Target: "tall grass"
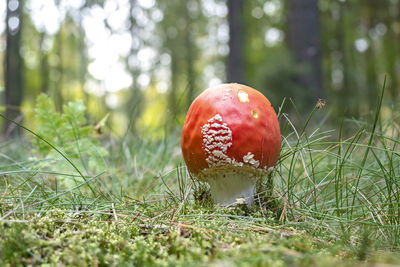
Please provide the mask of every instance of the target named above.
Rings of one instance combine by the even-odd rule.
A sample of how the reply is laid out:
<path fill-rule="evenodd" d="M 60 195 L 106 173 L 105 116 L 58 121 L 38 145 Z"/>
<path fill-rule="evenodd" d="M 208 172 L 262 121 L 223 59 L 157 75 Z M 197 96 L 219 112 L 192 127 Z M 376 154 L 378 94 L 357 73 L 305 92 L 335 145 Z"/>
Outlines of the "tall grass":
<path fill-rule="evenodd" d="M 336 237 L 351 241 L 352 236 L 366 236 L 371 240 L 377 240 L 398 248 L 400 244 L 400 208 L 399 204 L 400 168 L 400 153 L 399 149 L 400 131 L 399 126 L 396 122 L 399 118 L 399 112 L 394 113 L 394 117 L 382 121 L 380 114 L 384 91 L 382 90 L 375 112 L 372 123 L 341 119 L 337 130 L 331 131 L 306 131 L 309 122 L 316 109 L 312 111 L 301 131 L 297 131 L 286 114 L 281 114 L 284 130 L 282 151 L 275 178 L 275 192 L 283 202 L 283 211 L 280 218 L 283 223 L 314 230 L 322 228 L 330 232 Z M 355 132 L 348 136 L 344 136 L 343 127 L 345 123 L 352 125 L 348 128 L 358 127 Z M 338 141 L 332 141 L 332 136 L 338 136 Z"/>
<path fill-rule="evenodd" d="M 281 156 L 273 174 L 274 184 L 273 194 L 278 200 L 278 223 L 306 230 L 313 234 L 322 233 L 332 239 L 340 239 L 351 243 L 359 241 L 356 237 L 363 237 L 380 242 L 393 248 L 398 248 L 400 244 L 400 153 L 399 149 L 400 129 L 396 122 L 400 119 L 400 112 L 394 112 L 392 118 L 381 119 L 382 92 L 371 122 L 343 119 L 331 131 L 314 121 L 314 115 L 320 111 L 314 108 L 301 127 L 296 127 L 289 115 L 279 110 L 283 140 Z M 52 161 L 53 169 L 39 162 L 52 160 L 32 158 L 29 139 L 9 141 L 0 144 L 0 220 L 11 218 L 24 218 L 29 215 L 43 215 L 50 211 L 61 210 L 68 212 L 104 213 L 123 214 L 137 217 L 139 213 L 155 220 L 181 221 L 194 219 L 201 223 L 205 216 L 194 211 L 195 203 L 193 193 L 198 186 L 189 177 L 180 154 L 179 141 L 180 130 L 179 130 L 157 141 L 138 135 L 128 135 L 120 140 L 108 139 L 103 143 L 111 155 L 104 159 L 107 168 L 94 175 L 84 175 L 74 160 L 67 157 L 62 148 L 53 146 L 49 140 L 42 140 L 58 150 L 70 167 L 56 172 L 53 167 L 66 162 Z M 262 217 L 267 216 L 264 211 L 258 212 L 256 208 L 243 215 L 224 214 L 225 209 L 216 209 L 206 205 L 201 212 L 216 220 L 229 218 L 239 223 L 243 227 L 262 227 L 270 229 Z M 74 179 L 78 177 L 85 178 L 71 187 L 61 183 L 59 179 Z M 31 134 L 38 136 L 34 131 L 24 128 Z M 343 129 L 353 129 L 351 133 Z"/>

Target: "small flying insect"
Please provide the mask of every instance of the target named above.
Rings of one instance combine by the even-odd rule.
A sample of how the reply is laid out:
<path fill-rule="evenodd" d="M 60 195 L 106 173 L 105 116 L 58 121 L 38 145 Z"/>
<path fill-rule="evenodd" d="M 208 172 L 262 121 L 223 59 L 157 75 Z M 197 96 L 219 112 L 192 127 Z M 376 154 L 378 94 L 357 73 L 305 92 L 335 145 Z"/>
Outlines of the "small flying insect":
<path fill-rule="evenodd" d="M 318 109 L 322 109 L 326 104 L 326 101 L 323 99 L 319 99 L 316 105 L 317 110 Z"/>

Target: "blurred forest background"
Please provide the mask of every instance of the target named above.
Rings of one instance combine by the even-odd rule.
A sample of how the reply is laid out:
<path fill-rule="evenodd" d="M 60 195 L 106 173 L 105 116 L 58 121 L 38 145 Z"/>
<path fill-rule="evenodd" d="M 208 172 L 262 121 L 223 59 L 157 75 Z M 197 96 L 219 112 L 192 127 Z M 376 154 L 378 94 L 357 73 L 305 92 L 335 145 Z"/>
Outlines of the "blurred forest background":
<path fill-rule="evenodd" d="M 5 63 L 0 65 L 0 113 L 34 128 L 33 110 L 36 97 L 43 91 L 53 99 L 58 110 L 69 100 L 83 99 L 87 107 L 87 115 L 94 123 L 110 112 L 109 124 L 113 134 L 119 135 L 146 130 L 156 134 L 182 124 L 187 110 L 193 99 L 205 88 L 223 82 L 241 82 L 262 91 L 271 101 L 276 109 L 284 99 L 292 99 L 301 112 L 313 109 L 318 99 L 326 99 L 329 120 L 333 121 L 343 116 L 358 118 L 367 114 L 375 107 L 386 73 L 387 85 L 385 96 L 386 112 L 390 112 L 399 100 L 400 88 L 400 0 L 195 0 L 0 0 L 0 60 Z M 6 138 L 20 132 L 5 120 L 1 120 L 2 134 Z"/>

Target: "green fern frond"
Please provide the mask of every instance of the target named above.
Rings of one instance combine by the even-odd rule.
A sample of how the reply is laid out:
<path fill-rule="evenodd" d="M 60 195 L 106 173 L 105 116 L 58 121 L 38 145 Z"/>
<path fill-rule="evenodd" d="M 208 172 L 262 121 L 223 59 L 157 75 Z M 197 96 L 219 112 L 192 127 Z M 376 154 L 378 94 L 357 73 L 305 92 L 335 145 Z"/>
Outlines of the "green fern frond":
<path fill-rule="evenodd" d="M 87 174 L 91 174 L 106 169 L 105 159 L 108 155 L 108 152 L 95 137 L 95 132 L 92 125 L 88 125 L 85 115 L 86 108 L 82 100 L 71 102 L 64 104 L 62 113 L 57 112 L 51 99 L 46 94 L 40 94 L 36 100 L 36 106 L 34 110 L 35 114 L 35 120 L 36 132 L 43 138 L 64 152 L 66 156 L 82 169 L 86 170 Z M 47 161 L 47 165 L 42 167 L 50 168 L 55 168 L 59 171 L 63 164 L 54 164 L 54 161 L 59 162 L 63 160 L 50 146 L 35 137 L 35 140 L 32 142 L 35 148 L 35 155 L 54 160 L 52 164 Z"/>

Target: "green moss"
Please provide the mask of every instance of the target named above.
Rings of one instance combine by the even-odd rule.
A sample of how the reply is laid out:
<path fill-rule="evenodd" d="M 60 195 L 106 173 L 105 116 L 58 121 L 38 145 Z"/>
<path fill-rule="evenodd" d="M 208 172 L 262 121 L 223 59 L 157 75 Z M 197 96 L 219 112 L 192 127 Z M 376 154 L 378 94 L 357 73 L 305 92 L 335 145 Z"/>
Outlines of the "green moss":
<path fill-rule="evenodd" d="M 106 214 L 84 213 L 78 217 L 70 212 L 61 210 L 49 213 L 41 217 L 33 216 L 21 221 L 14 217 L 0 223 L 0 248 L 2 261 L 14 265 L 26 264 L 75 265 L 103 265 L 166 266 L 181 266 L 189 264 L 193 266 L 217 265 L 260 266 L 284 266 L 291 265 L 306 266 L 310 264 L 321 266 L 328 264 L 336 265 L 338 261 L 345 263 L 346 259 L 336 251 L 329 249 L 330 245 L 318 241 L 302 232 L 287 229 L 279 230 L 267 227 L 268 218 L 261 218 L 257 224 L 249 224 L 247 219 L 235 213 L 235 209 L 215 208 L 219 211 L 232 212 L 219 217 L 212 213 L 202 219 L 184 215 L 179 218 L 181 222 L 169 221 L 164 218 L 154 221 L 149 218 L 144 221 L 133 216 L 119 216 L 118 221 Z M 199 215 L 207 210 L 198 210 Z"/>

